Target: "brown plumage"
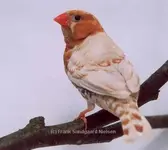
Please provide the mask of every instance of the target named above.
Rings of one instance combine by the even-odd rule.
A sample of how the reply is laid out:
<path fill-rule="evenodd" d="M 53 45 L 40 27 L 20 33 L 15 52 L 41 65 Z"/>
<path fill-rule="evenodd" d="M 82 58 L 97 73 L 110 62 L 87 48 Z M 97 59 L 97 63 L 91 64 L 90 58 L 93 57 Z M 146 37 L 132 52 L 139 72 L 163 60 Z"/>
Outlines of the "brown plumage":
<path fill-rule="evenodd" d="M 70 27 L 72 22 L 70 21 L 68 22 L 68 26 L 62 26 L 61 28 L 64 36 L 64 40 L 66 44 L 65 50 L 64 53 L 64 59 L 65 69 L 67 69 L 67 63 L 72 53 L 71 49 L 75 48 L 73 47 L 77 45 L 78 45 L 83 42 L 83 40 L 89 36 L 89 35 L 93 35 L 97 33 L 98 32 L 103 32 L 104 30 L 97 19 L 92 15 L 83 11 L 79 10 L 72 10 L 65 12 L 68 14 L 69 18 L 69 20 L 72 20 L 73 17 L 77 15 L 83 16 L 82 17 L 82 21 L 74 26 L 73 30 L 75 31 L 73 33 L 72 30 Z"/>
<path fill-rule="evenodd" d="M 139 107 L 138 109 L 137 103 L 140 87 L 140 82 L 139 77 L 136 73 L 130 61 L 126 57 L 123 52 L 106 33 L 97 18 L 93 15 L 87 12 L 80 10 L 70 10 L 56 17 L 54 20 L 61 25 L 62 32 L 64 37 L 65 45 L 66 43 L 63 59 L 64 59 L 65 71 L 68 77 L 74 86 L 78 89 L 81 94 L 86 100 L 87 104 L 87 108 L 79 114 L 78 118 L 82 118 L 86 124 L 87 122 L 85 115 L 94 109 L 96 104 L 100 107 L 110 112 L 119 118 L 121 122 L 123 130 L 124 135 L 128 141 L 133 141 L 139 136 L 148 133 L 151 129 L 150 125 L 144 116 L 140 114 Z"/>

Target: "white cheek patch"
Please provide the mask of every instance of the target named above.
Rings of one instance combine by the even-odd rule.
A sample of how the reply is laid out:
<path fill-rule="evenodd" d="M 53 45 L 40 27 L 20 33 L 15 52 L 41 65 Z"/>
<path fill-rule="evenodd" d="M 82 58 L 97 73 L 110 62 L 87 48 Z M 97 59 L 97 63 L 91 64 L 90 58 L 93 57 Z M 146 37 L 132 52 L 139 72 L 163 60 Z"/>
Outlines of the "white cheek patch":
<path fill-rule="evenodd" d="M 70 28 L 73 34 L 74 31 L 74 28 L 76 24 L 75 22 L 72 22 L 70 26 Z"/>

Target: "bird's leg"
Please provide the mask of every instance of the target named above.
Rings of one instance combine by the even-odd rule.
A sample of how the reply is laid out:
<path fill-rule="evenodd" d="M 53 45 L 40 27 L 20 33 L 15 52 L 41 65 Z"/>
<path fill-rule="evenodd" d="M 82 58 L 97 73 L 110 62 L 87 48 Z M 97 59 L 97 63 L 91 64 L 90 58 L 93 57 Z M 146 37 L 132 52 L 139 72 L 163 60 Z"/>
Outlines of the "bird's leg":
<path fill-rule="evenodd" d="M 85 127 L 85 130 L 87 130 L 87 121 L 86 116 L 85 118 L 86 113 L 90 112 L 91 110 L 87 108 L 88 109 L 83 110 L 85 111 L 80 112 L 79 117 L 78 115 L 77 119 L 82 119 L 84 123 Z"/>
<path fill-rule="evenodd" d="M 93 103 L 87 102 L 88 106 L 88 108 L 81 112 L 80 113 L 78 117 L 75 119 L 82 119 L 84 122 L 85 126 L 85 130 L 87 130 L 87 121 L 86 116 L 85 118 L 86 113 L 90 112 L 95 108 L 95 104 Z"/>

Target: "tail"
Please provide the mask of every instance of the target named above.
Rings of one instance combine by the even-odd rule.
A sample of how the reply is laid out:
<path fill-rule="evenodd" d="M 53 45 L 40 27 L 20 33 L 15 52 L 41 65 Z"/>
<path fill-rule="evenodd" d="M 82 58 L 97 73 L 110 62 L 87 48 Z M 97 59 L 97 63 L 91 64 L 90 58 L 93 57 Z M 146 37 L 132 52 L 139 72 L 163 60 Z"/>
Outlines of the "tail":
<path fill-rule="evenodd" d="M 151 126 L 147 120 L 143 115 L 141 115 L 138 109 L 138 107 L 133 108 L 135 109 L 131 108 L 127 109 L 129 111 L 124 111 L 121 115 L 120 117 L 123 130 L 124 137 L 126 142 L 133 142 L 138 139 L 138 138 L 143 136 L 144 137 L 150 137 L 152 128 L 151 127 Z"/>

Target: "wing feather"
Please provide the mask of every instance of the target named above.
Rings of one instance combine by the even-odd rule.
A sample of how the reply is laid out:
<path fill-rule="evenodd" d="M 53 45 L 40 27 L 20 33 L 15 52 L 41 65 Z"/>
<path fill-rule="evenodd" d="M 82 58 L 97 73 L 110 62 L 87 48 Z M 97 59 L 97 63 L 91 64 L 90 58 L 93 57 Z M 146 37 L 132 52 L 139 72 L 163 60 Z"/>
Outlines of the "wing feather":
<path fill-rule="evenodd" d="M 105 67 L 101 67 L 92 69 L 88 69 L 88 66 L 74 71 L 76 73 L 72 74 L 68 73 L 68 76 L 72 82 L 78 86 L 82 87 L 86 89 L 101 95 L 105 95 L 115 97 L 120 99 L 124 99 L 128 98 L 130 94 L 138 92 L 140 88 L 140 84 L 139 77 L 136 73 L 132 65 L 128 60 L 124 59 L 121 63 L 117 64 L 112 64 L 111 66 Z M 83 75 L 82 78 L 77 77 L 78 74 Z"/>

